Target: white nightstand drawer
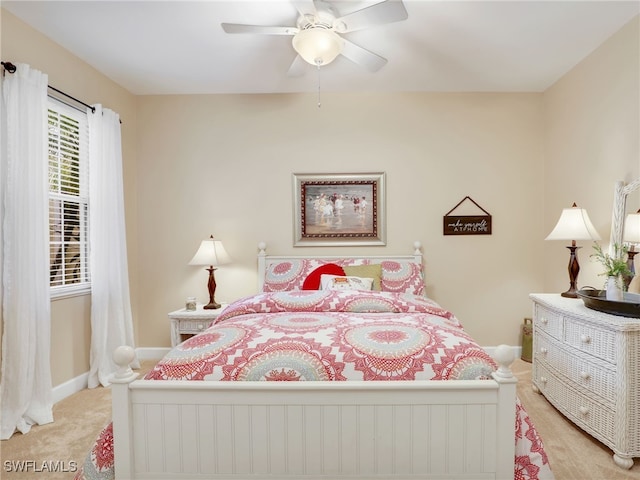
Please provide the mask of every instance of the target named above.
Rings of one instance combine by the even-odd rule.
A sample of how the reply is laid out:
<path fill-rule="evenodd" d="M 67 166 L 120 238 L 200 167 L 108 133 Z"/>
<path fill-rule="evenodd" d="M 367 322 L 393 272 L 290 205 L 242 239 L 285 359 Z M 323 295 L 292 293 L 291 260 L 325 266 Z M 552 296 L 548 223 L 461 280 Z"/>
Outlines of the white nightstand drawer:
<path fill-rule="evenodd" d="M 556 338 L 561 339 L 562 337 L 563 316 L 555 311 L 548 309 L 536 303 L 535 307 L 534 324 L 534 328 L 541 330 Z"/>
<path fill-rule="evenodd" d="M 180 329 L 181 333 L 198 333 L 206 329 L 211 324 L 213 320 L 188 320 L 180 319 Z"/>
<path fill-rule="evenodd" d="M 592 325 L 586 324 L 574 319 L 565 319 L 564 339 L 566 343 L 578 349 L 615 364 L 616 359 L 615 344 L 615 331 L 598 328 Z"/>

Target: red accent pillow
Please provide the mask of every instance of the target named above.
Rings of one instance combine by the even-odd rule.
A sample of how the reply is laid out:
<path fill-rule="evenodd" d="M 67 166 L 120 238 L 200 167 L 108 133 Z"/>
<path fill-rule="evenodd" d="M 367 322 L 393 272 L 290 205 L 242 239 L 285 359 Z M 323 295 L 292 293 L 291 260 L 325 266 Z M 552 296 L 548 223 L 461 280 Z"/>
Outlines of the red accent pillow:
<path fill-rule="evenodd" d="M 322 274 L 328 274 L 332 275 L 345 276 L 345 273 L 342 267 L 336 264 L 331 263 L 327 263 L 318 267 L 310 273 L 304 281 L 302 286 L 302 290 L 318 290 L 320 287 L 320 279 Z"/>

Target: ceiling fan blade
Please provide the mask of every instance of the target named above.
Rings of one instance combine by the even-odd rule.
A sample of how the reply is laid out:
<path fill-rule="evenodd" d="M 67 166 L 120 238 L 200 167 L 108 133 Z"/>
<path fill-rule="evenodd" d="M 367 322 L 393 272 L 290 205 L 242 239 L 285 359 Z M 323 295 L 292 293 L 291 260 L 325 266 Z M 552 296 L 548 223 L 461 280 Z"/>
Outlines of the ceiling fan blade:
<path fill-rule="evenodd" d="M 369 6 L 346 15 L 337 19 L 334 23 L 336 30 L 341 33 L 345 33 L 354 31 L 369 27 L 406 20 L 408 18 L 408 14 L 403 4 L 402 0 L 384 0 L 386 1 Z"/>
<path fill-rule="evenodd" d="M 315 16 L 317 12 L 315 5 L 313 0 L 291 0 L 292 4 L 295 6 L 298 11 L 302 16 L 311 15 Z"/>
<path fill-rule="evenodd" d="M 387 59 L 380 56 L 353 43 L 345 39 L 344 50 L 340 53 L 353 62 L 367 69 L 372 72 L 375 72 L 381 69 L 387 63 Z"/>
<path fill-rule="evenodd" d="M 222 23 L 221 26 L 226 33 L 235 34 L 255 34 L 278 35 L 294 35 L 298 32 L 298 28 L 294 27 L 276 26 L 268 26 L 250 25 L 238 24 Z"/>
<path fill-rule="evenodd" d="M 307 68 L 308 63 L 298 54 L 293 61 L 287 73 L 287 76 L 292 77 L 298 77 L 304 75 Z"/>

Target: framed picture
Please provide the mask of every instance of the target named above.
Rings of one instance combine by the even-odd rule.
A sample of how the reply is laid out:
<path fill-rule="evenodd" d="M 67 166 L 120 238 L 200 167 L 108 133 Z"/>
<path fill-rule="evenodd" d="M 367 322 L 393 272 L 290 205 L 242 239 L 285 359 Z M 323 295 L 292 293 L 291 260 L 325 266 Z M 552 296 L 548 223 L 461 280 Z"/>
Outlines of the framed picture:
<path fill-rule="evenodd" d="M 294 204 L 294 225 L 295 229 L 294 246 L 334 246 L 357 245 L 386 245 L 385 222 L 385 173 L 364 173 L 362 174 L 293 174 Z"/>

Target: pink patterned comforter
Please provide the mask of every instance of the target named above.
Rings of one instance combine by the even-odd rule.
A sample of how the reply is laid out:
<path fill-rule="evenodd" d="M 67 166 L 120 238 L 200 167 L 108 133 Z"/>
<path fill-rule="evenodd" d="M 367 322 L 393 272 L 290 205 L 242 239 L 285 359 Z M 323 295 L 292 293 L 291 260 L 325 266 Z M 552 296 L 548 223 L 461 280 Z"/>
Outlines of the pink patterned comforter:
<path fill-rule="evenodd" d="M 174 348 L 146 375 L 146 379 L 166 380 L 170 379 L 238 381 L 450 380 L 463 379 L 488 379 L 496 366 L 490 356 L 467 335 L 454 315 L 425 297 L 390 292 L 318 291 L 313 290 L 265 293 L 243 299 L 229 306 L 211 327 Z M 517 406 L 515 479 L 553 479 L 541 440 L 519 400 Z M 113 473 L 112 430 L 109 424 L 101 434 L 75 479 L 109 478 Z"/>

